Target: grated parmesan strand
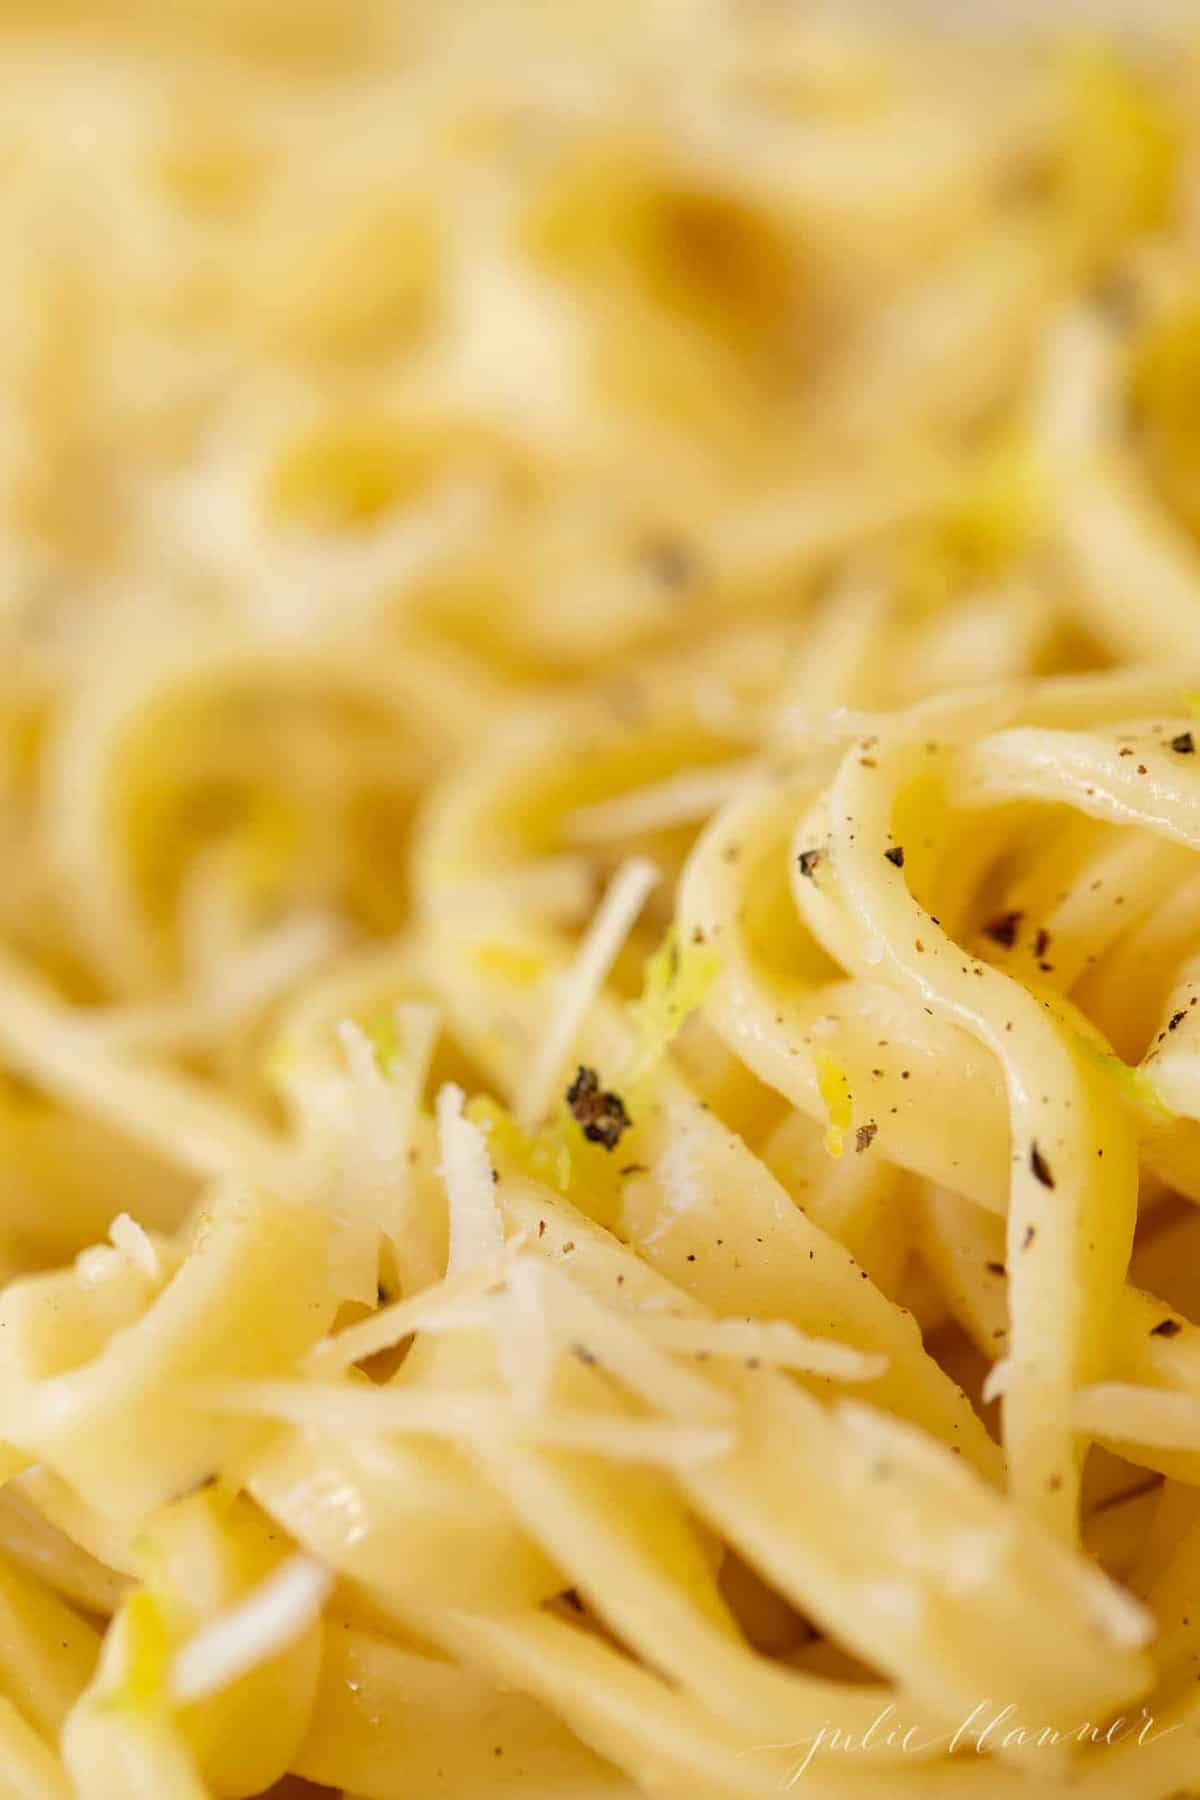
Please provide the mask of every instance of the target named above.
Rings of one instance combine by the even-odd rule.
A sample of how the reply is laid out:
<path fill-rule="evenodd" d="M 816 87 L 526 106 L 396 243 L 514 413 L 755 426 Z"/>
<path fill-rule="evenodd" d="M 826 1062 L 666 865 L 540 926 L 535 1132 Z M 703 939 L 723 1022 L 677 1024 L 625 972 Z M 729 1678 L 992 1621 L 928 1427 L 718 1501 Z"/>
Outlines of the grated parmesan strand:
<path fill-rule="evenodd" d="M 177 1704 L 189 1704 L 226 1688 L 250 1670 L 283 1650 L 316 1619 L 335 1582 L 334 1572 L 310 1557 L 299 1553 L 287 1559 L 235 1605 L 201 1627 L 174 1655 L 169 1676 L 170 1693 Z"/>
<path fill-rule="evenodd" d="M 680 1353 L 751 1361 L 845 1381 L 871 1381 L 886 1372 L 889 1358 L 880 1353 L 863 1351 L 847 1344 L 808 1335 L 786 1321 L 690 1318 L 661 1315 L 638 1316 L 639 1327 L 647 1338 L 658 1347 Z"/>
<path fill-rule="evenodd" d="M 544 1266 L 540 1275 L 546 1292 L 546 1316 L 558 1346 L 591 1356 L 639 1398 L 673 1418 L 696 1424 L 727 1420 L 733 1411 L 730 1398 L 694 1373 L 683 1368 L 650 1342 L 636 1314 L 613 1312 L 586 1293 L 561 1270 Z"/>
<path fill-rule="evenodd" d="M 127 1213 L 122 1212 L 114 1218 L 109 1228 L 110 1243 L 130 1263 L 150 1280 L 159 1282 L 163 1272 L 158 1250 L 144 1228 Z"/>
<path fill-rule="evenodd" d="M 547 1303 L 543 1266 L 529 1257 L 521 1257 L 511 1269 L 506 1296 L 492 1307 L 490 1323 L 495 1326 L 497 1355 L 501 1374 L 517 1407 L 531 1417 L 544 1413 L 548 1405 L 554 1366 L 555 1346 L 553 1328 Z"/>
<path fill-rule="evenodd" d="M 309 1354 L 306 1366 L 315 1374 L 329 1376 L 394 1345 L 414 1332 L 443 1324 L 449 1308 L 474 1301 L 505 1279 L 509 1257 L 517 1247 L 516 1240 L 506 1248 L 506 1255 L 489 1263 L 477 1263 L 418 1292 L 395 1302 L 317 1344 Z"/>
<path fill-rule="evenodd" d="M 1001 1358 L 995 1362 L 985 1377 L 981 1389 L 981 1399 L 986 1406 L 1005 1395 L 1012 1370 L 1012 1358 Z"/>
<path fill-rule="evenodd" d="M 464 1095 L 460 1087 L 447 1082 L 438 1093 L 436 1109 L 441 1155 L 440 1171 L 446 1190 L 449 1214 L 449 1243 L 447 1274 L 456 1274 L 477 1264 L 488 1265 L 503 1253 L 504 1230 L 495 1198 L 493 1172 L 482 1131 L 463 1116 Z"/>
<path fill-rule="evenodd" d="M 734 1447 L 735 1435 L 731 1429 L 677 1424 L 666 1420 L 635 1418 L 617 1413 L 548 1408 L 530 1417 L 495 1389 L 422 1390 L 402 1387 L 378 1388 L 362 1383 L 324 1383 L 278 1380 L 251 1380 L 198 1385 L 190 1391 L 197 1404 L 216 1412 L 274 1418 L 347 1436 L 383 1436 L 409 1432 L 471 1443 L 492 1436 L 525 1439 L 618 1459 L 675 1465 L 720 1456 Z"/>
<path fill-rule="evenodd" d="M 657 782 L 575 810 L 567 816 L 566 828 L 574 842 L 587 843 L 626 838 L 702 821 L 742 790 L 762 767 L 756 759 L 746 759 L 714 767 L 689 769 Z"/>
<path fill-rule="evenodd" d="M 618 868 L 580 945 L 573 963 L 559 979 L 555 1002 L 527 1070 L 514 1109 L 519 1123 L 528 1131 L 537 1127 L 548 1109 L 553 1088 L 585 1018 L 647 898 L 659 878 L 657 869 L 645 858 L 632 858 Z"/>

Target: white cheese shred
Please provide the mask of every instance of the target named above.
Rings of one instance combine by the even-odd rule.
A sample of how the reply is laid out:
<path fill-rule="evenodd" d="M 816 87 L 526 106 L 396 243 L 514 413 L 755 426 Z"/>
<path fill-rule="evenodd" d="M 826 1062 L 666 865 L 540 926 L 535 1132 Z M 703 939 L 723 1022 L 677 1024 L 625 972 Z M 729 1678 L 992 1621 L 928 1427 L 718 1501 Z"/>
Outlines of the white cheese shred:
<path fill-rule="evenodd" d="M 494 1176 L 483 1133 L 463 1115 L 464 1097 L 461 1088 L 449 1083 L 443 1086 L 437 1097 L 436 1112 L 441 1158 L 440 1169 L 446 1192 L 449 1212 L 449 1247 L 447 1271 L 451 1276 L 478 1265 L 490 1265 L 503 1252 L 504 1230 L 496 1202 Z"/>
<path fill-rule="evenodd" d="M 257 1666 L 284 1650 L 317 1618 L 334 1584 L 334 1572 L 309 1556 L 297 1554 L 290 1557 L 233 1606 L 202 1626 L 175 1654 L 170 1671 L 170 1693 L 177 1704 L 190 1704 L 224 1689 Z"/>
<path fill-rule="evenodd" d="M 523 1080 L 515 1115 L 524 1128 L 533 1129 L 539 1124 L 549 1106 L 555 1083 L 590 1008 L 599 993 L 648 896 L 660 877 L 651 861 L 636 856 L 622 865 L 612 880 L 573 961 L 560 980 L 554 1004 Z"/>
<path fill-rule="evenodd" d="M 162 1268 L 159 1253 L 152 1240 L 143 1227 L 128 1214 L 123 1212 L 114 1217 L 109 1229 L 110 1242 L 131 1264 L 149 1279 L 155 1281 L 161 1280 Z"/>

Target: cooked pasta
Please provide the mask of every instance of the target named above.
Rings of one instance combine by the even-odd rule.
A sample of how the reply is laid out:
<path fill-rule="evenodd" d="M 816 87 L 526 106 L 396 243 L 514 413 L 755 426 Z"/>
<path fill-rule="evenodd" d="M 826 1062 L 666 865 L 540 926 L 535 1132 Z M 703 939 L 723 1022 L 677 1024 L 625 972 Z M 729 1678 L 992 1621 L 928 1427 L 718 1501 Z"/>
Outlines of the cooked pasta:
<path fill-rule="evenodd" d="M 0 14 L 0 543 L 0 1800 L 503 1800 L 751 1800 L 795 1789 L 838 1800 L 1182 1800 L 1200 1780 L 1200 714 L 1200 39 L 1183 5 L 1109 32 L 713 0 L 373 4 L 373 0 L 10 0 Z"/>

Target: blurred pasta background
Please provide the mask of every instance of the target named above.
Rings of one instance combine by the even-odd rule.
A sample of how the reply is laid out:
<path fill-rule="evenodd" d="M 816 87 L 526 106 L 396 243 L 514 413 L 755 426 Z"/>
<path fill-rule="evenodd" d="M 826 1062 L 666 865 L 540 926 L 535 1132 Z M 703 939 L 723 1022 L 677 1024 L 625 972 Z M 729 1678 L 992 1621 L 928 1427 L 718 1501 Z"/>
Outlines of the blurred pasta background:
<path fill-rule="evenodd" d="M 9 25 L 0 77 L 3 411 L 5 831 L 11 865 L 5 924 L 42 952 L 81 926 L 94 952 L 80 978 L 120 993 L 152 986 L 180 897 L 163 886 L 212 849 L 256 846 L 259 875 L 336 898 L 369 925 L 396 924 L 404 905 L 400 847 L 413 783 L 499 705 L 666 660 L 693 669 L 714 718 L 812 699 L 883 705 L 971 677 L 1197 649 L 1188 585 L 1200 506 L 1191 420 L 1200 367 L 1192 159 L 1194 64 L 1148 43 L 1143 67 L 1089 42 L 1044 52 L 952 45 L 783 5 L 625 6 L 62 8 Z M 154 794 L 123 791 L 122 897 L 73 861 L 59 768 L 70 742 L 107 754 L 97 710 L 111 664 L 147 731 L 159 708 Z M 298 700 L 287 660 L 328 653 L 436 715 L 416 729 L 379 695 L 342 731 L 330 707 Z M 226 683 L 213 703 L 195 670 L 230 632 L 259 663 L 239 722 Z M 324 815 L 320 769 L 333 764 L 355 829 Z M 196 668 L 180 689 L 161 666 L 184 652 Z"/>
<path fill-rule="evenodd" d="M 1200 489 L 1192 421 L 1200 371 L 1194 162 L 1195 60 L 1146 35 L 1132 61 L 1095 42 L 977 47 L 786 5 L 229 6 L 8 8 L 0 82 L 2 689 L 5 937 L 78 997 L 147 996 L 199 955 L 200 891 L 235 909 L 331 903 L 365 929 L 393 929 L 405 915 L 404 840 L 415 790 L 499 709 L 661 669 L 725 740 L 752 754 L 788 708 L 887 705 L 974 678 L 1200 650 L 1192 590 Z"/>

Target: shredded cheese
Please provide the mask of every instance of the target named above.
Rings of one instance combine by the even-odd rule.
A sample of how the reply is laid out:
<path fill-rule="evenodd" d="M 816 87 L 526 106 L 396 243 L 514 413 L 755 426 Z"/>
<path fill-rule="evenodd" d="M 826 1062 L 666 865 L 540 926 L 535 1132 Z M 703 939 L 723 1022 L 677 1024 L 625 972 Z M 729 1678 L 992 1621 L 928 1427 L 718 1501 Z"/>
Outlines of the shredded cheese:
<path fill-rule="evenodd" d="M 468 1443 L 491 1434 L 561 1446 L 616 1459 L 677 1465 L 721 1456 L 733 1446 L 736 1434 L 730 1428 L 681 1425 L 672 1421 L 635 1418 L 616 1413 L 546 1408 L 532 1415 L 492 1389 L 431 1391 L 309 1382 L 247 1381 L 201 1386 L 193 1392 L 198 1403 L 216 1412 L 274 1418 L 350 1436 L 383 1436 L 409 1432 Z"/>
<path fill-rule="evenodd" d="M 338 1028 L 352 1079 L 354 1107 L 342 1182 L 342 1204 L 348 1216 L 361 1219 L 366 1233 L 380 1232 L 390 1240 L 402 1268 L 407 1263 L 412 1231 L 412 1184 L 409 1151 L 440 1027 L 439 1009 L 423 1003 L 410 1002 L 399 1005 L 371 1041 L 353 1020 L 344 1020 Z"/>
<path fill-rule="evenodd" d="M 981 1399 L 986 1406 L 1003 1397 L 1007 1389 L 1011 1373 L 1011 1364 L 1009 1358 L 1001 1358 L 993 1364 L 984 1379 L 981 1390 Z"/>
<path fill-rule="evenodd" d="M 431 1323 L 444 1320 L 449 1308 L 478 1299 L 503 1281 L 518 1244 L 515 1239 L 505 1247 L 505 1255 L 491 1262 L 476 1262 L 413 1295 L 385 1307 L 314 1346 L 305 1365 L 315 1375 L 328 1377 L 399 1343 L 413 1332 L 431 1328 Z"/>
<path fill-rule="evenodd" d="M 528 1131 L 537 1126 L 548 1109 L 554 1087 L 590 1007 L 599 992 L 645 902 L 659 878 L 654 865 L 644 858 L 631 858 L 615 874 L 570 967 L 560 981 L 551 1010 L 523 1080 L 515 1111 L 518 1122 Z"/>
<path fill-rule="evenodd" d="M 872 1381 L 887 1371 L 888 1358 L 880 1353 L 863 1351 L 837 1341 L 809 1336 L 785 1321 L 673 1317 L 646 1313 L 638 1315 L 638 1327 L 651 1343 L 680 1354 L 708 1356 L 787 1369 L 846 1382 Z"/>
<path fill-rule="evenodd" d="M 541 1275 L 546 1297 L 546 1314 L 558 1347 L 596 1362 L 648 1405 L 654 1406 L 672 1418 L 697 1424 L 728 1420 L 732 1409 L 728 1397 L 709 1383 L 675 1363 L 670 1356 L 655 1348 L 640 1326 L 640 1315 L 614 1312 L 594 1300 L 557 1267 L 546 1266 Z"/>
<path fill-rule="evenodd" d="M 738 792 L 755 776 L 761 765 L 753 758 L 725 765 L 684 771 L 657 783 L 576 810 L 569 816 L 567 827 L 572 840 L 583 844 L 634 838 L 702 821 Z"/>
<path fill-rule="evenodd" d="M 436 1110 L 441 1156 L 441 1172 L 446 1191 L 450 1225 L 448 1272 L 451 1276 L 478 1265 L 489 1266 L 503 1253 L 504 1229 L 496 1203 L 494 1175 L 483 1134 L 477 1126 L 463 1116 L 464 1097 L 461 1089 L 447 1082 L 437 1097 Z"/>
<path fill-rule="evenodd" d="M 121 1213 L 110 1223 L 109 1234 L 111 1243 L 129 1262 L 150 1280 L 157 1281 L 161 1279 L 162 1273 L 161 1261 L 155 1244 L 143 1228 L 127 1213 Z"/>
<path fill-rule="evenodd" d="M 487 1324 L 495 1330 L 498 1366 L 516 1407 L 533 1419 L 548 1411 L 557 1345 L 546 1293 L 543 1267 L 529 1256 L 517 1259 L 509 1273 L 507 1294 L 491 1308 Z"/>
<path fill-rule="evenodd" d="M 250 1670 L 287 1648 L 318 1616 L 334 1584 L 334 1572 L 309 1556 L 297 1554 L 287 1559 L 234 1606 L 199 1628 L 175 1653 L 170 1665 L 169 1686 L 172 1699 L 179 1705 L 194 1703 L 226 1688 Z"/>

